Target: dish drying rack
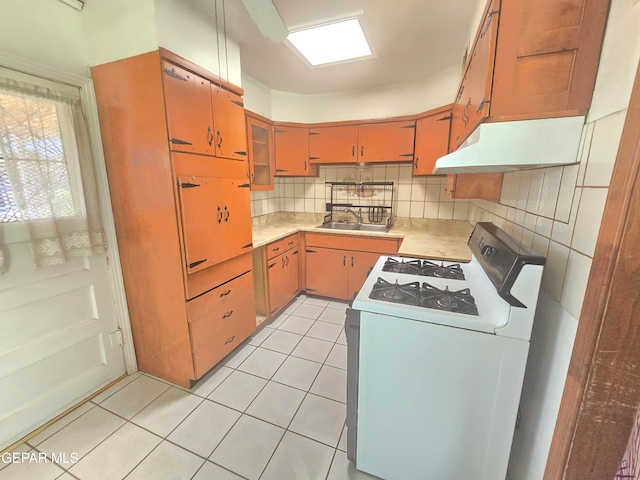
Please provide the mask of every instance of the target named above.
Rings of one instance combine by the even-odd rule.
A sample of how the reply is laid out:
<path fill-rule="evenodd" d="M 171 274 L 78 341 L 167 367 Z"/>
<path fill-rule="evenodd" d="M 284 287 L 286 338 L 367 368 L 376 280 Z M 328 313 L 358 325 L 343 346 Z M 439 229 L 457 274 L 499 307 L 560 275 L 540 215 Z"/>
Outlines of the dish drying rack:
<path fill-rule="evenodd" d="M 326 209 L 325 222 L 335 221 L 334 215 L 344 216 L 346 208 L 359 212 L 364 223 L 381 224 L 385 221 L 388 228 L 392 227 L 394 215 L 393 207 L 394 203 L 394 182 L 326 182 L 326 187 L 330 189 L 330 202 L 326 202 Z"/>

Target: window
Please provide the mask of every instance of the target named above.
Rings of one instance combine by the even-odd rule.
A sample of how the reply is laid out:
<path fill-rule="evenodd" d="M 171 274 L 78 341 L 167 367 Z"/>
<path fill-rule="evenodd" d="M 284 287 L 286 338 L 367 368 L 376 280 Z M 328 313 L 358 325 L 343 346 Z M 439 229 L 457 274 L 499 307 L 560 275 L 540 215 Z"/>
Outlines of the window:
<path fill-rule="evenodd" d="M 8 177 L 4 160 L 0 153 L 0 223 L 7 222 L 11 222 L 20 220 L 19 212 L 15 200 L 13 192 Z"/>

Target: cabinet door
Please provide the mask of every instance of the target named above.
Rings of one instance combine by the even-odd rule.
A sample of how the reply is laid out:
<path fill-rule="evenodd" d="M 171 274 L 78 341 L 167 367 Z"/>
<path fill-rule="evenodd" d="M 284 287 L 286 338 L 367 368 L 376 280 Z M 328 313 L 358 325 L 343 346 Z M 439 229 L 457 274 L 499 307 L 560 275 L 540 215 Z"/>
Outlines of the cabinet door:
<path fill-rule="evenodd" d="M 179 177 L 178 180 L 183 238 L 185 252 L 187 271 L 190 274 L 208 267 L 220 261 L 220 252 L 215 248 L 219 238 L 220 230 L 217 220 L 221 217 L 215 213 L 217 207 L 220 203 L 220 191 L 218 179 L 199 177 Z"/>
<path fill-rule="evenodd" d="M 500 7 L 500 0 L 489 0 L 474 45 L 468 57 L 467 68 L 453 109 L 452 130 L 450 142 L 450 151 L 455 151 L 475 129 L 483 121 L 489 116 L 497 36 Z"/>
<path fill-rule="evenodd" d="M 273 131 L 271 125 L 263 121 L 247 116 L 246 123 L 248 146 L 248 152 L 249 168 L 251 184 L 251 190 L 274 190 L 274 185 L 275 162 L 274 157 Z"/>
<path fill-rule="evenodd" d="M 439 114 L 419 119 L 416 123 L 415 157 L 413 171 L 413 175 L 426 175 L 431 174 L 437 159 L 448 153 L 449 135 L 451 119 L 451 112 L 444 112 Z"/>
<path fill-rule="evenodd" d="M 296 296 L 300 289 L 299 266 L 299 251 L 296 247 L 285 254 L 285 285 L 286 287 L 283 293 L 284 295 L 284 304 L 286 304 Z"/>
<path fill-rule="evenodd" d="M 216 156 L 226 158 L 245 161 L 247 158 L 247 139 L 245 126 L 244 105 L 240 96 L 234 93 L 217 85 L 211 84 L 211 95 L 213 107 L 213 113 L 214 123 Z"/>
<path fill-rule="evenodd" d="M 413 161 L 414 157 L 415 122 L 411 121 L 405 122 L 394 122 L 365 125 L 359 126 L 359 141 L 358 162 L 390 162 Z"/>
<path fill-rule="evenodd" d="M 305 176 L 309 175 L 311 166 L 309 164 L 309 128 L 303 127 L 286 127 L 278 126 L 274 127 L 276 168 L 275 174 L 279 176 Z"/>
<path fill-rule="evenodd" d="M 163 61 L 163 77 L 165 101 L 169 131 L 169 142 L 171 150 L 215 155 L 215 148 L 213 144 L 213 123 L 210 88 L 210 82 L 168 62 Z"/>
<path fill-rule="evenodd" d="M 252 222 L 251 218 L 249 184 L 239 179 L 220 179 L 222 201 L 220 205 L 222 214 L 222 219 L 221 224 L 223 228 L 223 235 L 219 242 L 221 248 L 224 253 L 224 260 L 226 260 L 251 251 L 252 245 Z"/>
<path fill-rule="evenodd" d="M 344 163 L 355 163 L 357 160 L 358 126 L 352 126 L 326 127 L 315 128 L 311 128 L 309 134 L 309 148 L 310 162 L 319 164 Z"/>
<path fill-rule="evenodd" d="M 358 252 L 345 252 L 349 254 L 347 259 L 349 268 L 348 278 L 347 299 L 348 300 L 352 299 L 357 291 L 358 292 L 366 280 L 369 270 L 373 267 L 380 257 L 380 254 L 376 253 Z"/>
<path fill-rule="evenodd" d="M 465 199 L 480 199 L 494 201 L 500 201 L 503 177 L 503 173 L 483 173 L 479 174 L 451 174 L 447 175 L 447 184 L 445 191 L 450 198 Z"/>
<path fill-rule="evenodd" d="M 328 297 L 342 299 L 347 299 L 347 271 L 347 257 L 350 252 L 346 251 L 313 247 L 306 248 L 306 287 L 307 291 L 313 294 Z"/>

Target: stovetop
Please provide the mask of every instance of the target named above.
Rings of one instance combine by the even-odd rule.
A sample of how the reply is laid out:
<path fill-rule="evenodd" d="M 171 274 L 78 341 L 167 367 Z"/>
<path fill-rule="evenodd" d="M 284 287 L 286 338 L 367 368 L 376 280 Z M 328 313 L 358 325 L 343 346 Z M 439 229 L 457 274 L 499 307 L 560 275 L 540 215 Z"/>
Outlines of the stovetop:
<path fill-rule="evenodd" d="M 436 263 L 429 260 L 413 259 L 402 259 L 398 260 L 392 257 L 388 257 L 383 266 L 381 271 L 388 272 L 412 274 L 421 276 L 443 278 L 459 280 L 465 280 L 465 275 L 459 263 L 446 265 L 442 262 Z"/>
<path fill-rule="evenodd" d="M 440 288 L 425 282 L 421 283 L 416 281 L 408 283 L 390 282 L 381 277 L 378 277 L 369 295 L 371 299 L 396 303 L 404 305 L 412 305 L 444 311 L 469 315 L 478 315 L 478 309 L 468 287 L 458 290 L 450 290 L 448 286 Z"/>

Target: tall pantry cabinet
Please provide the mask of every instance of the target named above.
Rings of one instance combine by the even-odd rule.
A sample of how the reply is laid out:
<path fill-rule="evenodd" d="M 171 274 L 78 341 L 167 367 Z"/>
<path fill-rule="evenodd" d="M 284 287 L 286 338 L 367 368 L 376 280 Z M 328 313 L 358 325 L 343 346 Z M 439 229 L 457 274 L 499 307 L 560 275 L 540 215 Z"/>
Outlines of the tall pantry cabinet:
<path fill-rule="evenodd" d="M 191 385 L 252 333 L 256 322 L 253 283 L 250 203 L 246 158 L 246 141 L 241 90 L 170 52 L 160 50 L 92 68 L 111 196 L 138 366 L 143 371 L 187 387 Z"/>

